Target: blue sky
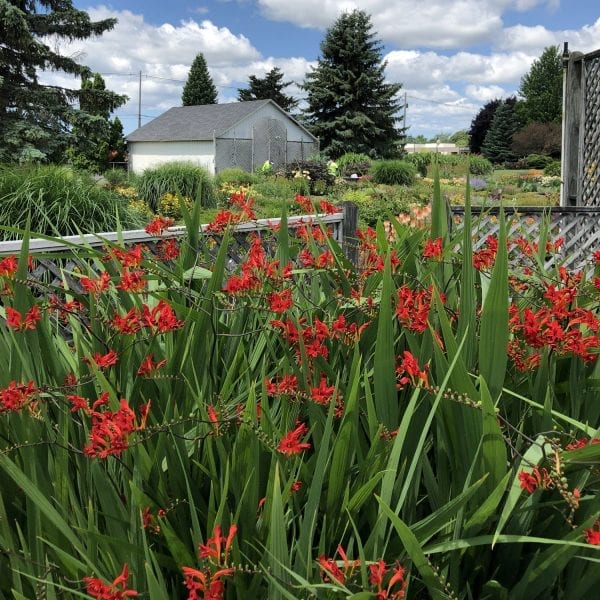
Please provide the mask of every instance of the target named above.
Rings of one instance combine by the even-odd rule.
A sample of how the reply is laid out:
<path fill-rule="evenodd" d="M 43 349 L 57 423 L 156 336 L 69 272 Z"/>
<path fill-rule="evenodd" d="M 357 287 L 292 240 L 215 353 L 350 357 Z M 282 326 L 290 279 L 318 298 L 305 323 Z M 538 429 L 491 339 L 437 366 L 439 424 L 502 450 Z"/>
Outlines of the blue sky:
<path fill-rule="evenodd" d="M 383 45 L 387 80 L 402 83 L 408 100 L 407 119 L 410 134 L 430 136 L 469 128 L 471 119 L 488 100 L 517 93 L 520 80 L 546 46 L 569 42 L 570 49 L 586 52 L 600 48 L 600 12 L 590 0 L 297 0 L 216 0 L 195 2 L 191 0 L 150 1 L 132 0 L 101 4 L 77 0 L 74 6 L 88 11 L 94 20 L 114 16 L 120 21 L 114 30 L 96 39 L 71 43 L 61 42 L 61 52 L 78 56 L 83 63 L 104 75 L 108 88 L 131 97 L 129 103 L 118 111 L 127 133 L 138 127 L 138 71 L 142 71 L 141 119 L 142 125 L 170 107 L 180 105 L 182 87 L 195 54 L 203 52 L 222 102 L 235 101 L 238 87 L 243 87 L 251 74 L 261 76 L 275 66 L 280 67 L 288 80 L 295 82 L 287 91 L 302 97 L 299 86 L 319 55 L 319 46 L 327 27 L 344 11 L 360 8 L 371 14 L 375 32 Z M 47 74 L 45 78 L 60 84 L 78 85 L 61 74 Z"/>

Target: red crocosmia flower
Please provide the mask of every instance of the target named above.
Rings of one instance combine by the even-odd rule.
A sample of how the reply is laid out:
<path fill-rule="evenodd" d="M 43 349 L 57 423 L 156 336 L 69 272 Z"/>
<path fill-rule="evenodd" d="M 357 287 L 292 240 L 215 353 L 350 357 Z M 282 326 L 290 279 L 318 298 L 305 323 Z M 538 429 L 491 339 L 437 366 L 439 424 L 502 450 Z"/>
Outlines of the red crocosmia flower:
<path fill-rule="evenodd" d="M 110 350 L 109 352 L 103 355 L 98 352 L 93 355 L 92 359 L 84 358 L 83 360 L 89 364 L 93 361 L 98 368 L 102 369 L 107 368 L 116 364 L 118 360 L 118 354 L 114 350 Z"/>
<path fill-rule="evenodd" d="M 327 200 L 321 200 L 319 204 L 320 210 L 322 212 L 328 214 L 335 214 L 339 212 L 340 212 L 338 208 Z"/>
<path fill-rule="evenodd" d="M 93 278 L 83 277 L 79 280 L 84 291 L 91 293 L 95 296 L 99 296 L 103 291 L 109 287 L 110 281 L 110 277 L 109 272 L 103 271 L 98 278 Z"/>
<path fill-rule="evenodd" d="M 301 438 L 308 433 L 308 426 L 304 423 L 299 423 L 295 429 L 288 432 L 281 440 L 277 448 L 277 450 L 288 456 L 302 452 L 303 450 L 307 450 L 311 448 L 311 443 L 300 442 Z"/>
<path fill-rule="evenodd" d="M 333 255 L 331 251 L 326 250 L 317 257 L 316 256 L 315 265 L 318 268 L 329 268 L 335 266 L 335 260 Z"/>
<path fill-rule="evenodd" d="M 217 214 L 211 223 L 206 226 L 206 231 L 212 233 L 220 233 L 226 230 L 228 226 L 237 224 L 241 218 L 241 214 L 236 214 L 229 210 L 221 209 Z"/>
<path fill-rule="evenodd" d="M 142 326 L 140 319 L 140 313 L 133 307 L 126 315 L 122 316 L 117 313 L 116 312 L 110 324 L 112 327 L 121 333 L 127 335 L 133 334 L 140 330 Z"/>
<path fill-rule="evenodd" d="M 172 218 L 168 218 L 159 216 L 152 221 L 146 225 L 145 230 L 149 235 L 157 236 L 161 236 L 163 232 L 174 224 L 174 220 Z"/>
<path fill-rule="evenodd" d="M 537 483 L 536 479 L 527 472 L 523 470 L 519 472 L 518 476 L 520 483 L 521 488 L 525 490 L 529 493 L 533 493 L 536 489 Z"/>
<path fill-rule="evenodd" d="M 598 250 L 593 252 L 593 258 L 595 262 L 600 262 L 600 250 Z"/>
<path fill-rule="evenodd" d="M 109 260 L 113 257 L 120 262 L 121 266 L 125 268 L 136 267 L 140 265 L 143 259 L 143 251 L 146 247 L 140 244 L 135 244 L 133 247 L 127 250 L 118 247 L 108 248 L 107 253 L 103 259 Z"/>
<path fill-rule="evenodd" d="M 491 235 L 486 238 L 486 243 L 487 247 L 479 251 L 473 253 L 473 267 L 479 270 L 486 269 L 492 266 L 496 257 L 498 245 L 498 240 L 493 236 Z"/>
<path fill-rule="evenodd" d="M 215 525 L 213 532 L 213 537 L 209 538 L 205 544 L 199 544 L 199 558 L 208 558 L 220 566 L 228 563 L 229 554 L 233 540 L 237 532 L 237 525 L 233 524 L 230 527 L 227 537 L 222 535 L 222 530 L 220 525 Z"/>
<path fill-rule="evenodd" d="M 129 271 L 128 269 L 124 269 L 121 278 L 121 282 L 115 288 L 135 293 L 141 292 L 145 290 L 148 282 L 142 278 L 146 273 L 142 270 L 137 270 Z"/>
<path fill-rule="evenodd" d="M 157 251 L 158 255 L 162 260 L 167 261 L 173 260 L 179 256 L 180 250 L 177 241 L 172 238 L 167 240 L 162 240 L 157 246 Z"/>
<path fill-rule="evenodd" d="M 150 375 L 154 373 L 167 364 L 167 359 L 163 359 L 156 364 L 153 359 L 153 354 L 148 354 L 144 359 L 138 369 L 137 374 L 145 377 Z"/>
<path fill-rule="evenodd" d="M 293 482 L 290 488 L 291 492 L 296 492 L 302 489 L 303 485 L 303 482 L 299 480 L 297 480 Z"/>
<path fill-rule="evenodd" d="M 428 366 L 427 364 L 423 370 L 419 365 L 418 360 L 414 357 L 410 351 L 403 351 L 403 355 L 399 365 L 396 369 L 398 379 L 398 388 L 402 389 L 409 383 L 414 386 L 421 386 L 425 388 L 429 388 L 428 375 Z"/>
<path fill-rule="evenodd" d="M 86 456 L 103 459 L 111 455 L 118 456 L 129 447 L 129 438 L 131 434 L 144 428 L 150 407 L 149 403 L 140 407 L 140 419 L 138 424 L 134 411 L 125 399 L 121 399 L 119 409 L 115 411 L 105 410 L 108 402 L 108 393 L 104 393 L 98 400 L 93 403 L 91 412 L 92 418 L 92 425 L 89 442 L 83 449 Z M 97 410 L 101 408 L 105 409 L 103 411 Z"/>
<path fill-rule="evenodd" d="M 38 305 L 35 305 L 26 312 L 24 318 L 20 312 L 10 307 L 5 307 L 6 317 L 6 325 L 18 331 L 33 330 L 36 328 L 36 323 L 41 320 L 41 313 Z"/>
<path fill-rule="evenodd" d="M 569 444 L 564 448 L 567 450 L 574 450 L 582 448 L 590 444 L 600 444 L 600 438 L 595 438 L 589 439 L 585 438 L 581 438 Z"/>
<path fill-rule="evenodd" d="M 438 237 L 437 239 L 433 240 L 428 240 L 425 246 L 423 253 L 423 258 L 441 258 L 443 253 L 442 242 L 442 237 Z"/>
<path fill-rule="evenodd" d="M 380 559 L 380 560 L 373 564 L 369 564 L 369 582 L 373 585 L 377 586 L 380 591 L 383 586 L 383 582 L 385 575 L 387 572 L 387 568 L 384 561 Z"/>
<path fill-rule="evenodd" d="M 5 277 L 12 278 L 15 274 L 17 270 L 18 266 L 18 262 L 16 256 L 12 255 L 4 258 L 0 261 L 0 277 Z"/>
<path fill-rule="evenodd" d="M 595 522 L 593 527 L 589 529 L 585 530 L 585 539 L 588 544 L 595 545 L 600 545 L 600 520 Z"/>
<path fill-rule="evenodd" d="M 78 410 L 82 410 L 87 413 L 90 413 L 89 400 L 81 396 L 73 394 L 70 394 L 66 396 L 71 403 L 71 412 L 77 412 Z"/>
<path fill-rule="evenodd" d="M 154 308 L 150 309 L 147 305 L 143 305 L 142 310 L 142 324 L 152 330 L 156 329 L 160 333 L 165 333 L 183 326 L 183 321 L 178 320 L 171 306 L 165 300 L 160 300 Z"/>
<path fill-rule="evenodd" d="M 271 311 L 279 313 L 283 313 L 294 305 L 293 304 L 290 288 L 286 288 L 280 292 L 274 292 L 268 295 L 268 299 Z"/>
<path fill-rule="evenodd" d="M 331 386 L 328 386 L 326 377 L 322 374 L 319 385 L 320 386 L 311 388 L 310 397 L 315 403 L 323 405 L 329 405 L 335 394 L 336 389 L 335 385 Z"/>
<path fill-rule="evenodd" d="M 298 258 L 302 266 L 306 268 L 310 268 L 314 266 L 315 262 L 314 256 L 311 251 L 307 248 L 303 248 L 298 254 Z"/>
<path fill-rule="evenodd" d="M 26 384 L 18 383 L 14 381 L 9 382 L 8 386 L 0 390 L 0 413 L 9 411 L 20 412 L 26 405 L 30 403 L 32 398 L 37 392 L 34 382 L 30 381 Z"/>
<path fill-rule="evenodd" d="M 303 196 L 299 194 L 296 194 L 294 199 L 306 213 L 314 213 L 314 207 L 312 202 L 310 198 Z"/>
<path fill-rule="evenodd" d="M 234 568 L 221 569 L 212 574 L 210 570 L 202 571 L 188 567 L 182 567 L 183 574 L 185 575 L 185 584 L 189 592 L 187 600 L 223 600 L 225 591 L 225 585 L 221 578 L 234 574 Z"/>
<path fill-rule="evenodd" d="M 325 555 L 321 555 L 318 560 L 320 568 L 324 571 L 323 576 L 324 581 L 335 580 L 344 585 L 346 579 L 344 571 L 339 567 L 336 561 L 332 558 L 326 558 Z"/>
<path fill-rule="evenodd" d="M 535 466 L 530 474 L 523 470 L 519 472 L 518 476 L 521 488 L 525 490 L 529 493 L 533 493 L 537 489 L 551 489 L 554 487 L 554 483 L 552 479 L 545 468 L 539 469 L 539 467 Z"/>
<path fill-rule="evenodd" d="M 129 576 L 127 563 L 125 563 L 121 573 L 111 584 L 107 584 L 98 578 L 86 577 L 82 580 L 86 583 L 86 592 L 91 596 L 97 600 L 122 600 L 126 598 L 138 596 L 138 592 L 127 588 L 127 581 Z"/>

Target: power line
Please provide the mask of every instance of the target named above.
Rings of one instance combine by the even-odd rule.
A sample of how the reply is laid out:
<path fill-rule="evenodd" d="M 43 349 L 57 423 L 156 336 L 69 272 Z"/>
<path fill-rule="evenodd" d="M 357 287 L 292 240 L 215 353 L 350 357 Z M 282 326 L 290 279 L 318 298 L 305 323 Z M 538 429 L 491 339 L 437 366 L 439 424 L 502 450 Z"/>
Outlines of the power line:
<path fill-rule="evenodd" d="M 418 96 L 407 95 L 407 98 L 409 98 L 420 101 L 440 105 L 457 107 L 460 100 L 453 102 L 442 102 L 426 98 L 416 97 Z"/>

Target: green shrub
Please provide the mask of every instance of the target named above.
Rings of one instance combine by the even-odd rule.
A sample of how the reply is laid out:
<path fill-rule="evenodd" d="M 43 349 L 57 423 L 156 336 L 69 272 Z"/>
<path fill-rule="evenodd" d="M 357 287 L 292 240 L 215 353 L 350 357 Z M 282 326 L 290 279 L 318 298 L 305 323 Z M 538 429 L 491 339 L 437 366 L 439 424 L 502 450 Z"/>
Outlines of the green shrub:
<path fill-rule="evenodd" d="M 543 169 L 554 160 L 550 156 L 538 154 L 530 154 L 523 159 L 524 165 L 526 168 L 539 169 Z"/>
<path fill-rule="evenodd" d="M 298 181 L 295 185 L 309 188 L 303 193 L 322 195 L 331 190 L 335 181 L 335 177 L 331 174 L 326 160 L 319 158 L 293 161 L 286 166 L 284 171 L 285 175 L 288 179 L 304 179 L 305 183 Z"/>
<path fill-rule="evenodd" d="M 415 196 L 408 188 L 383 185 L 379 185 L 366 188 L 350 189 L 344 193 L 343 200 L 354 202 L 358 207 L 360 225 L 375 226 L 378 221 L 388 220 L 402 213 L 408 213 L 411 205 L 423 203 L 421 198 Z"/>
<path fill-rule="evenodd" d="M 483 175 L 490 174 L 493 170 L 493 166 L 491 162 L 486 158 L 482 156 L 478 155 L 468 155 L 469 169 L 469 173 L 475 175 Z"/>
<path fill-rule="evenodd" d="M 350 152 L 343 155 L 335 162 L 338 164 L 339 175 L 343 177 L 348 177 L 353 174 L 360 176 L 367 175 L 372 164 L 372 159 L 367 154 Z"/>
<path fill-rule="evenodd" d="M 25 229 L 29 221 L 30 231 L 47 235 L 71 235 L 79 233 L 97 233 L 117 230 L 118 222 L 124 230 L 141 227 L 144 222 L 139 212 L 129 209 L 127 199 L 106 188 L 99 186 L 88 173 L 77 171 L 69 167 L 48 165 L 43 166 L 9 167 L 0 168 L 0 223 L 5 226 Z M 19 233 L 0 232 L 1 239 L 15 239 L 21 237 Z"/>
<path fill-rule="evenodd" d="M 124 169 L 108 169 L 103 175 L 104 179 L 108 182 L 109 187 L 114 187 L 131 185 L 137 180 L 137 176 L 131 173 Z"/>
<path fill-rule="evenodd" d="M 221 171 L 215 175 L 215 183 L 216 187 L 220 187 L 225 184 L 231 184 L 243 186 L 248 186 L 258 182 L 260 178 L 255 174 L 251 173 L 240 168 L 228 168 Z"/>
<path fill-rule="evenodd" d="M 545 164 L 544 171 L 544 175 L 549 176 L 561 176 L 561 162 L 558 160 L 553 160 L 546 165 Z"/>
<path fill-rule="evenodd" d="M 426 177 L 428 168 L 431 163 L 433 154 L 427 151 L 428 152 L 417 152 L 409 154 L 403 157 L 404 161 L 414 165 L 418 172 L 422 177 Z"/>
<path fill-rule="evenodd" d="M 404 185 L 408 186 L 414 183 L 416 175 L 416 167 L 408 162 L 397 160 L 384 160 L 374 162 L 371 169 L 371 174 L 375 183 L 393 185 Z"/>
<path fill-rule="evenodd" d="M 154 212 L 158 211 L 159 200 L 165 193 L 178 194 L 199 201 L 204 208 L 216 206 L 216 196 L 212 177 L 205 168 L 188 162 L 171 162 L 144 171 L 138 182 L 138 193 L 148 204 Z"/>

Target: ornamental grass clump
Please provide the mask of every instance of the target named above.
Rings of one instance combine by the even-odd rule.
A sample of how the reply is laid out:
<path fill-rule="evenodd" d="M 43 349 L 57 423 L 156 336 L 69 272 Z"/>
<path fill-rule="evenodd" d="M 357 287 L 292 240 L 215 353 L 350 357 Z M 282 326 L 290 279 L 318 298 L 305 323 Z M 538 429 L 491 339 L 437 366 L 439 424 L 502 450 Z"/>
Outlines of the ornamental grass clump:
<path fill-rule="evenodd" d="M 179 195 L 198 201 L 202 207 L 207 208 L 216 206 L 216 197 L 213 179 L 206 169 L 202 167 L 189 162 L 169 162 L 156 167 L 145 170 L 136 183 L 139 195 L 156 214 L 158 212 L 160 199 L 166 194 Z"/>
<path fill-rule="evenodd" d="M 494 235 L 472 239 L 481 226 L 472 219 L 467 188 L 464 220 L 451 230 L 437 180 L 433 206 L 418 228 L 392 219 L 390 236 L 381 224 L 357 232 L 359 261 L 351 264 L 333 236 L 332 226 L 309 214 L 294 223 L 284 215 L 244 240 L 234 226 L 251 217 L 251 200 L 238 195 L 201 234 L 199 204 L 181 206 L 187 234 L 176 238 L 172 219 L 160 215 L 148 224 L 145 243 L 77 249 L 78 264 L 59 262 L 57 280 L 41 282 L 32 275 L 48 256 L 29 256 L 27 236 L 20 254 L 0 257 L 0 418 L 0 598 L 244 598 L 590 598 L 597 583 L 600 538 L 598 362 L 599 349 L 600 251 L 590 255 L 586 273 L 544 266 L 547 255 L 559 257 L 563 247 L 547 222 L 533 238 L 499 217 Z M 334 206 L 299 196 L 294 201 L 306 211 L 336 214 Z"/>
<path fill-rule="evenodd" d="M 51 165 L 39 166 L 10 166 L 0 167 L 0 222 L 3 228 L 12 228 L 0 230 L 0 239 L 17 239 L 23 236 L 22 230 L 29 226 L 31 230 L 47 235 L 73 235 L 81 232 L 88 233 L 114 231 L 119 224 L 126 229 L 134 229 L 144 224 L 137 211 L 129 209 L 127 200 L 120 195 L 102 187 L 88 174 L 68 167 Z"/>

